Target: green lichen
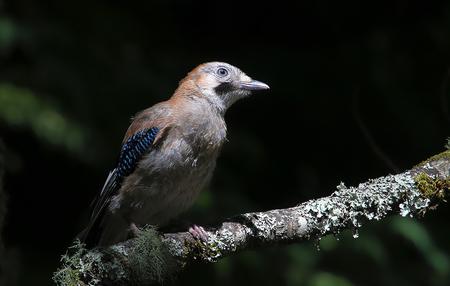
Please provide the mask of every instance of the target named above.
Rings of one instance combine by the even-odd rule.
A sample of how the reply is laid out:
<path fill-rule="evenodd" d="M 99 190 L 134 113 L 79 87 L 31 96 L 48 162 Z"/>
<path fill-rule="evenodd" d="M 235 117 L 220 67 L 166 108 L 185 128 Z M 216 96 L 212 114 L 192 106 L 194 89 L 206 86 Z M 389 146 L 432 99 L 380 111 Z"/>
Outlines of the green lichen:
<path fill-rule="evenodd" d="M 76 240 L 73 245 L 69 247 L 67 252 L 61 257 L 62 267 L 55 272 L 53 276 L 53 280 L 56 285 L 63 286 L 76 286 L 83 285 L 80 280 L 82 272 L 82 258 L 87 251 L 82 243 L 78 240 Z"/>
<path fill-rule="evenodd" d="M 436 161 L 443 159 L 450 160 L 450 149 L 446 148 L 449 149 L 441 153 L 431 157 L 415 166 L 416 167 L 422 167 L 426 165 L 426 164 L 431 162 Z"/>
<path fill-rule="evenodd" d="M 450 150 L 450 136 L 448 139 L 447 137 L 447 141 L 445 147 L 447 150 Z"/>
<path fill-rule="evenodd" d="M 196 241 L 197 246 L 196 246 L 200 251 L 200 255 L 201 259 L 205 261 L 214 262 L 218 260 L 222 255 L 220 248 L 217 243 L 213 241 L 205 243 L 199 240 Z"/>
<path fill-rule="evenodd" d="M 450 178 L 442 179 L 438 178 L 434 178 L 423 172 L 415 176 L 414 180 L 418 188 L 423 195 L 424 196 L 429 199 L 432 200 L 444 201 L 445 197 L 449 195 L 450 187 Z"/>
<path fill-rule="evenodd" d="M 132 274 L 133 285 L 153 285 L 155 282 L 160 284 L 173 278 L 176 268 L 176 262 L 162 241 L 158 232 L 152 228 L 148 228 L 141 231 L 135 241 L 135 246 L 129 257 L 129 263 Z"/>

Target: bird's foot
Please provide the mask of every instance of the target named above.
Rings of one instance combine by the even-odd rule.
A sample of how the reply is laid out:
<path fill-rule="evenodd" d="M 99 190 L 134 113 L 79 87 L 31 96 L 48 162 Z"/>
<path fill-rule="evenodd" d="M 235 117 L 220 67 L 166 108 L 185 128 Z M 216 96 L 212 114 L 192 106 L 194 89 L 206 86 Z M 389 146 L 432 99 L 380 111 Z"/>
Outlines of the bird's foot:
<path fill-rule="evenodd" d="M 207 242 L 208 240 L 208 234 L 203 227 L 195 225 L 194 225 L 188 229 L 189 232 L 195 239 L 200 240 L 203 242 Z"/>
<path fill-rule="evenodd" d="M 130 222 L 129 233 L 128 237 L 131 238 L 135 238 L 139 236 L 142 232 L 142 230 L 138 228 L 136 224 L 135 223 L 131 223 Z"/>

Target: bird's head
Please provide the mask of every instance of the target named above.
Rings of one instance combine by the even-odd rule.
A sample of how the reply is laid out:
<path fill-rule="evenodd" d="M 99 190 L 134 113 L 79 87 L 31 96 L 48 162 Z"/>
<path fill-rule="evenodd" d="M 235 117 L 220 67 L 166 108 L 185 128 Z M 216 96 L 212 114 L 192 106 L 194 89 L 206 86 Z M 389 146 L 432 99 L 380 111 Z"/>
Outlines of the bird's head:
<path fill-rule="evenodd" d="M 249 95 L 254 91 L 270 89 L 268 85 L 259 81 L 254 80 L 248 76 L 238 68 L 226 63 L 220 62 L 210 62 L 199 65 L 186 76 L 180 83 L 181 88 L 184 84 L 193 85 L 195 89 L 199 91 L 201 96 L 206 98 L 216 108 L 223 112 L 235 102 L 240 99 Z"/>

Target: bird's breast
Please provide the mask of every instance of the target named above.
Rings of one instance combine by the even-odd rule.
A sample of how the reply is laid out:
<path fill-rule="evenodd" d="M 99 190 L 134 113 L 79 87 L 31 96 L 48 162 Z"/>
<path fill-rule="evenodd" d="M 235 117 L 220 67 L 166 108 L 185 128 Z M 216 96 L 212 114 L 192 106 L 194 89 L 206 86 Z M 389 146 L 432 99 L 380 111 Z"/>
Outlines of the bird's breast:
<path fill-rule="evenodd" d="M 189 125 L 189 120 L 185 120 L 184 125 L 173 126 L 166 135 L 163 142 L 145 156 L 141 161 L 136 171 L 126 179 L 121 191 L 122 203 L 132 220 L 141 224 L 163 224 L 173 217 L 190 207 L 194 202 L 201 190 L 205 188 L 212 176 L 220 150 L 225 140 L 226 130 L 213 125 L 221 123 L 201 122 L 197 121 L 195 124 Z"/>

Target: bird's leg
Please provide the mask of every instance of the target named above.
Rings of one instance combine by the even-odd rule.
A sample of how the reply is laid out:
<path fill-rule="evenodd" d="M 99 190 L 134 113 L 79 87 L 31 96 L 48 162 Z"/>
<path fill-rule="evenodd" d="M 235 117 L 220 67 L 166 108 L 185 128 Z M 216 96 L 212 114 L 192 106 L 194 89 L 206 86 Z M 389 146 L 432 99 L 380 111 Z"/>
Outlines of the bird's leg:
<path fill-rule="evenodd" d="M 200 240 L 204 242 L 207 242 L 208 240 L 208 234 L 203 227 L 195 225 L 194 225 L 190 227 L 188 231 L 194 238 Z"/>

